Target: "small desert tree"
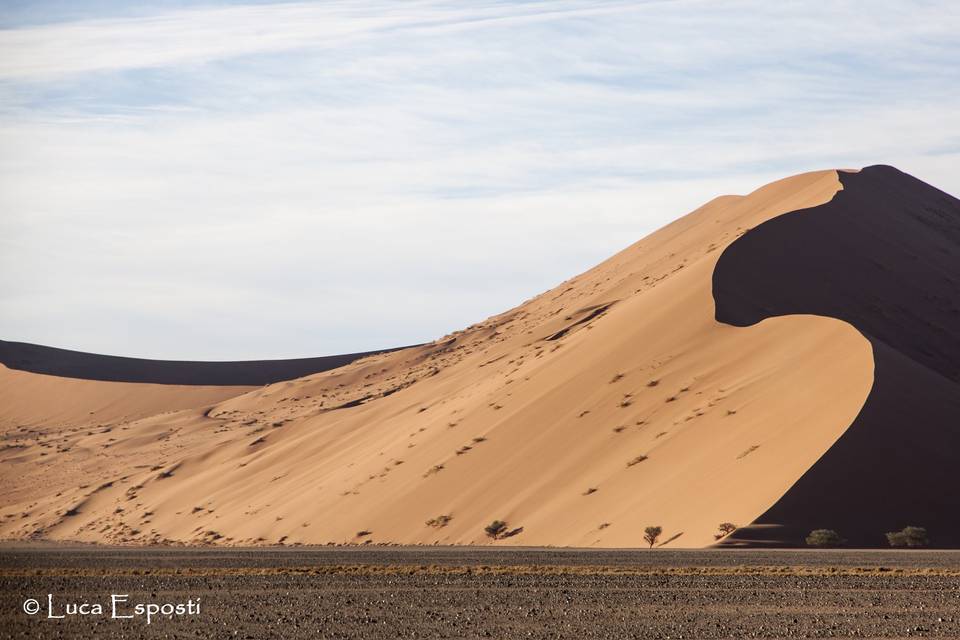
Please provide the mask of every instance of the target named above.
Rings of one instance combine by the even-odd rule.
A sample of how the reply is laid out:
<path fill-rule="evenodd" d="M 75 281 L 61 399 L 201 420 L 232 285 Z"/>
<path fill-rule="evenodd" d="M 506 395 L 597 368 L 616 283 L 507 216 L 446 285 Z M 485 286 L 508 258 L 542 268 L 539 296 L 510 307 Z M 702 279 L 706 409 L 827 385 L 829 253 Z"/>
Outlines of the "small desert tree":
<path fill-rule="evenodd" d="M 808 546 L 819 547 L 833 547 L 842 546 L 846 541 L 836 531 L 827 529 L 818 529 L 813 531 L 807 536 L 805 541 Z"/>
<path fill-rule="evenodd" d="M 927 530 L 922 527 L 909 526 L 898 532 L 890 532 L 886 533 L 886 537 L 891 547 L 923 547 L 929 544 Z"/>
<path fill-rule="evenodd" d="M 653 548 L 662 533 L 662 528 L 659 526 L 649 526 L 645 528 L 644 540 L 648 543 L 650 548 Z"/>
<path fill-rule="evenodd" d="M 718 525 L 718 533 L 714 536 L 717 541 L 729 535 L 734 532 L 738 527 L 734 524 L 729 522 L 725 522 Z"/>
<path fill-rule="evenodd" d="M 495 540 L 503 536 L 506 533 L 508 525 L 505 521 L 495 520 L 485 527 L 484 531 L 487 536 Z"/>

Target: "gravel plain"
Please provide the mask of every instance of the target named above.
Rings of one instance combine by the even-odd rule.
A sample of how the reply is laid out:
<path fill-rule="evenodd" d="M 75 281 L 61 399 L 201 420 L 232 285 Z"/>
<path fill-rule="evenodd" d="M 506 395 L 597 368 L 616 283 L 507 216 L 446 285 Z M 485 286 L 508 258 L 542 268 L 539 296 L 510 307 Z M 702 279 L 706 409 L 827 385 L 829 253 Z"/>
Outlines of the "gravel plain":
<path fill-rule="evenodd" d="M 677 551 L 419 547 L 221 548 L 117 548 L 86 546 L 9 544 L 0 548 L 0 638 L 591 638 L 960 637 L 960 552 L 733 550 Z M 124 619 L 111 618 L 111 593 L 129 597 L 118 605 L 118 615 L 132 615 L 136 604 L 199 604 L 199 613 Z M 68 603 L 99 603 L 105 612 L 68 615 Z M 37 600 L 40 609 L 35 615 L 23 612 L 27 599 Z"/>

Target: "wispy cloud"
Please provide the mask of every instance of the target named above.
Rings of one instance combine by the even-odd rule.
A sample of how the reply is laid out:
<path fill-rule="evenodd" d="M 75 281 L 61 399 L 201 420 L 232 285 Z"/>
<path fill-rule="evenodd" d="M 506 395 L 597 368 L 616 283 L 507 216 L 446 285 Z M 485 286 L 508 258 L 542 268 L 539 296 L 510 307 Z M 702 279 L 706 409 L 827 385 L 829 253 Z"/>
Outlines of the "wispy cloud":
<path fill-rule="evenodd" d="M 811 11 L 808 3 L 570 2 L 285 3 L 180 9 L 158 14 L 39 24 L 0 32 L 0 336 L 88 349 L 168 357 L 292 356 L 355 350 L 426 340 L 499 311 L 576 273 L 721 192 L 745 192 L 768 180 L 806 169 L 889 162 L 954 193 L 960 191 L 955 169 L 960 153 L 958 9 L 951 3 L 837 3 Z"/>

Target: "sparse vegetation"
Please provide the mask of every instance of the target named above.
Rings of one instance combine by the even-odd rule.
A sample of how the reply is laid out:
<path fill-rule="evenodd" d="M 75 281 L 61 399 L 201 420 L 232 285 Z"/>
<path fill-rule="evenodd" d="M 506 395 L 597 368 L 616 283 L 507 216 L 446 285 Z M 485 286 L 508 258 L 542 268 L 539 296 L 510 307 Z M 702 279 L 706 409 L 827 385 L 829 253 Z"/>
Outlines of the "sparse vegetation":
<path fill-rule="evenodd" d="M 502 538 L 507 532 L 508 526 L 506 522 L 499 520 L 495 520 L 487 525 L 484 530 L 485 534 L 492 539 L 496 540 Z"/>
<path fill-rule="evenodd" d="M 649 548 L 653 548 L 662 533 L 662 527 L 658 526 L 649 526 L 645 528 L 644 541 L 649 544 Z"/>
<path fill-rule="evenodd" d="M 426 526 L 439 529 L 444 527 L 448 525 L 453 518 L 453 516 L 448 514 L 444 514 L 430 519 L 425 522 Z"/>
<path fill-rule="evenodd" d="M 611 384 L 618 382 L 620 380 L 625 377 L 625 374 L 621 373 L 616 373 L 611 380 L 610 383 Z"/>
<path fill-rule="evenodd" d="M 583 494 L 585 496 L 590 495 L 596 492 L 597 492 L 597 488 L 593 487 L 589 487 Z"/>
<path fill-rule="evenodd" d="M 819 547 L 835 547 L 842 546 L 846 541 L 836 531 L 827 529 L 818 529 L 813 531 L 806 537 L 805 541 L 808 546 Z"/>
<path fill-rule="evenodd" d="M 659 380 L 653 379 L 655 380 L 652 380 L 647 383 L 647 387 L 655 387 L 659 384 Z"/>
<path fill-rule="evenodd" d="M 909 547 L 914 548 L 927 546 L 929 542 L 927 531 L 924 527 L 908 526 L 897 532 L 889 532 L 885 534 L 888 541 L 891 547 Z"/>
<path fill-rule="evenodd" d="M 367 530 L 361 530 L 356 533 L 356 537 L 359 538 L 366 537 L 372 535 L 372 532 Z"/>
<path fill-rule="evenodd" d="M 627 466 L 628 468 L 640 463 L 649 458 L 645 455 L 639 455 L 627 462 Z"/>
<path fill-rule="evenodd" d="M 715 540 L 719 540 L 729 535 L 734 532 L 738 527 L 734 524 L 729 522 L 725 522 L 718 525 L 718 533 L 714 535 Z"/>

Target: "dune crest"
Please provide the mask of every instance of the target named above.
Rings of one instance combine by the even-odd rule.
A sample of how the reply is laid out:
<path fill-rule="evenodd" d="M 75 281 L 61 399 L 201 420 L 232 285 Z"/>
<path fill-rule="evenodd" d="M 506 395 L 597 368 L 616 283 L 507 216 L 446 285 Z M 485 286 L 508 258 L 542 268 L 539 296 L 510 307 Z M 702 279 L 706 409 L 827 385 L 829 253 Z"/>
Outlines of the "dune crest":
<path fill-rule="evenodd" d="M 874 384 L 874 351 L 870 341 L 850 322 L 809 312 L 760 318 L 737 327 L 715 319 L 713 276 L 721 255 L 752 229 L 796 211 L 829 204 L 844 186 L 837 171 L 820 171 L 776 181 L 745 196 L 722 196 L 645 238 L 591 270 L 507 312 L 426 345 L 365 357 L 337 369 L 228 395 L 170 413 L 141 416 L 82 435 L 46 423 L 30 434 L 5 426 L 0 536 L 129 543 L 178 542 L 195 544 L 400 543 L 559 545 L 610 547 L 641 546 L 644 526 L 663 526 L 661 542 L 672 548 L 710 546 L 720 521 L 749 525 L 773 508 L 842 437 L 860 413 Z M 496 542 L 483 533 L 492 520 L 504 520 L 508 536 Z M 46 451 L 57 468 L 38 457 Z"/>
<path fill-rule="evenodd" d="M 883 533 L 919 523 L 931 530 L 933 545 L 960 547 L 956 511 L 959 503 L 952 490 L 960 445 L 960 207 L 959 200 L 889 166 L 873 166 L 839 176 L 845 188 L 826 204 L 790 213 L 765 223 L 736 241 L 724 252 L 713 274 L 718 320 L 738 326 L 748 326 L 774 316 L 805 313 L 841 319 L 855 327 L 871 342 L 875 363 L 875 382 L 865 405 L 843 437 L 751 528 L 740 530 L 729 541 L 756 541 L 774 535 L 776 540 L 798 540 L 814 528 L 829 527 L 842 531 L 851 545 L 875 546 Z"/>

